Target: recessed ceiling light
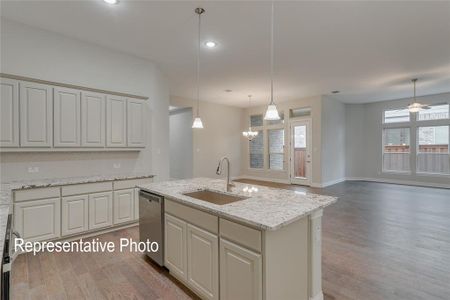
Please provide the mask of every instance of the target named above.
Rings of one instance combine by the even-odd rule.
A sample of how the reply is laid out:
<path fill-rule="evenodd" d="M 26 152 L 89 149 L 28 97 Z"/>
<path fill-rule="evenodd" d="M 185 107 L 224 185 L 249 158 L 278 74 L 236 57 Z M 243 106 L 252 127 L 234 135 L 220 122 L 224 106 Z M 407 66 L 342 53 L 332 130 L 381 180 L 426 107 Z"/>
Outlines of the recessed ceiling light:
<path fill-rule="evenodd" d="M 118 4 L 119 2 L 119 0 L 102 0 L 105 2 L 109 4 Z"/>
<path fill-rule="evenodd" d="M 230 89 L 225 89 L 227 90 L 223 90 L 227 93 L 229 93 L 233 91 Z"/>
<path fill-rule="evenodd" d="M 331 92 L 332 94 L 336 94 L 340 93 L 340 91 L 336 90 Z"/>
<path fill-rule="evenodd" d="M 209 48 L 213 48 L 217 46 L 217 43 L 213 41 L 209 41 L 205 42 L 205 45 Z"/>

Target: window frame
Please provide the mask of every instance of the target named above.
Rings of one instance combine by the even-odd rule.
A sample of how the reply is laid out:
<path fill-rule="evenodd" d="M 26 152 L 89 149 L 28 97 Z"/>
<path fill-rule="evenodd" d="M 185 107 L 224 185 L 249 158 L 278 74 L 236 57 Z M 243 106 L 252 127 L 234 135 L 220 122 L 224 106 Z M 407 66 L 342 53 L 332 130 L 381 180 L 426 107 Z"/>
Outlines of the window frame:
<path fill-rule="evenodd" d="M 412 168 L 411 159 L 413 150 L 412 149 L 412 139 L 411 128 L 408 126 L 387 126 L 382 128 L 382 150 L 381 157 L 382 169 L 382 173 L 391 174 L 412 174 Z M 385 143 L 385 130 L 389 130 L 390 129 L 408 129 L 409 133 L 409 151 L 407 154 L 409 154 L 409 170 L 389 170 L 384 168 Z M 391 125 L 393 124 L 398 125 L 398 123 L 385 123 Z M 407 153 L 405 151 L 404 154 L 406 154 Z"/>
<path fill-rule="evenodd" d="M 286 151 L 286 130 L 284 126 L 284 122 L 280 124 L 275 124 L 279 126 L 277 128 L 268 128 L 266 129 L 267 135 L 267 163 L 268 161 L 267 169 L 271 171 L 285 171 L 286 169 L 286 159 L 285 155 Z M 283 134 L 283 148 L 282 152 L 270 152 L 270 144 L 269 131 L 273 131 L 271 130 L 282 130 Z M 283 159 L 282 168 L 280 169 L 272 169 L 270 165 L 270 155 L 273 154 L 281 154 L 283 155 Z M 280 127 L 280 125 L 283 125 L 283 127 Z M 274 125 L 269 126 L 273 127 Z"/>

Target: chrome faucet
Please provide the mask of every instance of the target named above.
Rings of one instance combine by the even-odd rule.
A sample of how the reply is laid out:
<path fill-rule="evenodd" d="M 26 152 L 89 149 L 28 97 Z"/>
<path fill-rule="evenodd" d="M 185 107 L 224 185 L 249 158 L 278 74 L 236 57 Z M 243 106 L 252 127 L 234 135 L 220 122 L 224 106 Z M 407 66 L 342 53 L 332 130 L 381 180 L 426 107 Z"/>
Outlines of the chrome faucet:
<path fill-rule="evenodd" d="M 226 191 L 229 192 L 231 191 L 231 187 L 235 186 L 234 185 L 233 183 L 230 183 L 230 162 L 228 158 L 226 157 L 224 157 L 220 159 L 216 172 L 217 175 L 221 175 L 222 171 L 222 164 L 224 160 L 227 161 L 227 178 L 226 187 Z"/>

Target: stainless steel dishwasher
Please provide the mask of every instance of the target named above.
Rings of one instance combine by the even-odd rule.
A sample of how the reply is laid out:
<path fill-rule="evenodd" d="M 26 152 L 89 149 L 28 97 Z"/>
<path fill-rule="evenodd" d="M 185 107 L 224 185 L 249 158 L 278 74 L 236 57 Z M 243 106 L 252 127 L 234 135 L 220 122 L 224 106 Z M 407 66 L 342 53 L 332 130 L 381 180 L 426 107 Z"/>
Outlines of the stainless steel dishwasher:
<path fill-rule="evenodd" d="M 140 242 L 156 242 L 159 244 L 159 248 L 157 252 L 148 252 L 147 255 L 149 257 L 160 266 L 163 266 L 164 262 L 164 199 L 162 196 L 140 190 L 139 195 L 139 224 Z"/>

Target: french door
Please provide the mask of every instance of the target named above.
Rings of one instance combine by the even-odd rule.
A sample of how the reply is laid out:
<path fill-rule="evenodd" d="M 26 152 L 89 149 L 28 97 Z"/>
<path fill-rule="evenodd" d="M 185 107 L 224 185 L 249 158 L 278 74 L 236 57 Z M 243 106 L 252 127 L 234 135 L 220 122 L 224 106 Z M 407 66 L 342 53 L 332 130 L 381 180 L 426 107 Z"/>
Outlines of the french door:
<path fill-rule="evenodd" d="M 299 121 L 292 121 L 290 125 L 290 180 L 292 184 L 311 185 L 312 175 L 312 157 L 311 150 L 312 146 L 311 123 L 311 119 L 307 119 Z"/>

